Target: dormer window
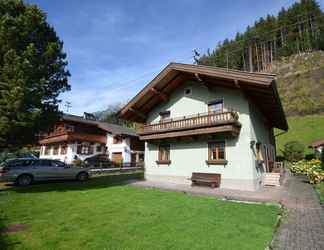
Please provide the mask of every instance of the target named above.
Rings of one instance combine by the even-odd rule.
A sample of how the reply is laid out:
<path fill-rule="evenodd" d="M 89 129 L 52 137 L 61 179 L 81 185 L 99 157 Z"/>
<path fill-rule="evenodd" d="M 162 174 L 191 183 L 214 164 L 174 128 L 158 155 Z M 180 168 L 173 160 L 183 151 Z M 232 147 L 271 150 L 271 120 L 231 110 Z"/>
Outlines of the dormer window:
<path fill-rule="evenodd" d="M 163 111 L 165 112 L 160 112 L 160 122 L 166 122 L 169 118 L 170 120 L 170 111 Z"/>

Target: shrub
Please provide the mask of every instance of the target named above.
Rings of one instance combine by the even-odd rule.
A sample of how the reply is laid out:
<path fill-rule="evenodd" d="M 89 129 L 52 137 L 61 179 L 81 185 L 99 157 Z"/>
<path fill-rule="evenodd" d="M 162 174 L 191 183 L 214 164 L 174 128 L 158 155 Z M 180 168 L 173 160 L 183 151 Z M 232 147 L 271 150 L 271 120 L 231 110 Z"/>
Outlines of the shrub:
<path fill-rule="evenodd" d="M 290 170 L 294 173 L 299 174 L 303 174 L 308 176 L 310 181 L 310 183 L 315 184 L 319 183 L 324 182 L 324 172 L 321 167 L 321 161 L 317 160 L 305 161 L 307 160 L 302 160 L 295 163 L 294 163 L 290 166 Z"/>
<path fill-rule="evenodd" d="M 82 160 L 78 159 L 72 161 L 72 165 L 79 167 L 82 167 L 83 165 L 83 164 Z"/>
<path fill-rule="evenodd" d="M 284 154 L 285 159 L 291 162 L 296 162 L 301 160 L 304 158 L 305 146 L 301 143 L 297 141 L 290 141 L 284 145 L 283 156 Z"/>

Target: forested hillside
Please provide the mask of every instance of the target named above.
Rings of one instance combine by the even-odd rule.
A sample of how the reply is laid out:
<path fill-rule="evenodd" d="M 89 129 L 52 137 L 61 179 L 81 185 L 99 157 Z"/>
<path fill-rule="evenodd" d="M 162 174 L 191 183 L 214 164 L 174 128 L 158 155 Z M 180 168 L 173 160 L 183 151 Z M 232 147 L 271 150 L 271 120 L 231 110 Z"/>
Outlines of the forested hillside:
<path fill-rule="evenodd" d="M 284 57 L 274 63 L 272 71 L 273 73 L 277 74 L 277 83 L 280 97 L 283 104 L 286 115 L 290 116 L 301 115 L 318 114 L 324 112 L 324 51 L 315 51 L 317 52 L 299 54 L 288 57 Z"/>
<path fill-rule="evenodd" d="M 217 45 L 215 49 L 211 51 L 209 50 L 201 56 L 196 58 L 196 62 L 199 64 L 223 67 L 227 67 L 236 69 L 254 71 L 267 71 L 271 70 L 272 62 L 279 59 L 284 56 L 285 57 L 302 52 L 306 52 L 324 49 L 324 15 L 320 8 L 318 3 L 314 0 L 303 0 L 297 2 L 287 9 L 282 8 L 277 16 L 269 15 L 264 18 L 262 17 L 252 26 L 248 26 L 244 33 L 237 33 L 236 37 L 232 40 L 226 39 Z"/>
<path fill-rule="evenodd" d="M 279 93 L 281 97 L 285 111 L 288 116 L 299 115 L 317 114 L 324 111 L 324 14 L 315 0 L 303 0 L 294 4 L 287 9 L 282 9 L 277 16 L 273 16 L 269 15 L 265 18 L 261 18 L 251 27 L 247 27 L 246 31 L 242 34 L 237 34 L 234 40 L 230 40 L 226 39 L 211 52 L 207 51 L 208 52 L 195 60 L 199 64 L 253 71 L 269 72 L 277 74 Z"/>

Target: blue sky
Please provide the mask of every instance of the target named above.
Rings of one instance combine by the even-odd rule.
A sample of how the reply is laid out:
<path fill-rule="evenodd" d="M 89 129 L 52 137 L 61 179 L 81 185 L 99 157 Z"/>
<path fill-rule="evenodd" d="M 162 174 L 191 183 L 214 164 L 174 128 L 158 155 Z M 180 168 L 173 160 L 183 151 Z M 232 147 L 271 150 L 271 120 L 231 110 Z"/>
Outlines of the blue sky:
<path fill-rule="evenodd" d="M 81 114 L 85 111 L 93 112 L 105 109 L 108 105 L 118 102 L 125 102 L 131 98 L 145 85 L 165 66 L 172 61 L 176 62 L 193 63 L 192 50 L 196 49 L 200 52 L 204 52 L 209 48 L 214 48 L 218 42 L 226 38 L 231 38 L 238 32 L 244 31 L 247 25 L 253 24 L 256 19 L 269 13 L 275 14 L 283 7 L 289 7 L 295 0 L 238 0 L 232 1 L 198 0 L 128 1 L 94 0 L 90 1 L 72 0 L 28 0 L 28 2 L 36 4 L 48 14 L 48 22 L 53 25 L 59 36 L 64 42 L 64 50 L 67 54 L 69 63 L 68 68 L 72 75 L 69 81 L 73 90 L 61 95 L 62 103 L 61 108 L 65 111 L 64 102 L 69 101 L 73 104 L 69 112 L 75 114 Z M 319 1 L 323 9 L 324 0 Z"/>

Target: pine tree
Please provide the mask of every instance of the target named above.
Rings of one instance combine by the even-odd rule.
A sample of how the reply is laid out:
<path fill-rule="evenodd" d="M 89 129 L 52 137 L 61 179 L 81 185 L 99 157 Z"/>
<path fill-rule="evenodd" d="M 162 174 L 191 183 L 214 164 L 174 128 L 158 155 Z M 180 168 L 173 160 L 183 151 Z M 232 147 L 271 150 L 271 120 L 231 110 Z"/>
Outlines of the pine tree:
<path fill-rule="evenodd" d="M 225 39 L 221 46 L 217 46 L 210 54 L 203 54 L 198 60 L 198 64 L 202 64 L 248 70 L 268 70 L 268 65 L 274 60 L 284 56 L 289 56 L 293 54 L 316 49 L 324 50 L 324 15 L 318 4 L 315 0 L 303 0 L 295 3 L 287 9 L 282 8 L 276 17 L 269 15 L 256 21 L 252 27 L 248 26 L 246 30 L 243 34 L 237 34 L 234 40 Z"/>
<path fill-rule="evenodd" d="M 66 55 L 63 51 L 63 42 L 60 41 L 54 30 L 46 21 L 46 16 L 37 6 L 27 4 L 19 0 L 2 0 L 0 3 L 0 151 L 5 150 L 14 150 L 27 144 L 33 144 L 37 139 L 37 134 L 43 131 L 46 131 L 49 125 L 58 118 L 58 98 L 59 94 L 70 89 L 68 82 L 69 73 L 66 69 L 67 64 Z"/>

